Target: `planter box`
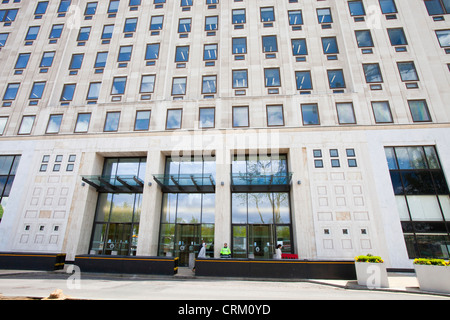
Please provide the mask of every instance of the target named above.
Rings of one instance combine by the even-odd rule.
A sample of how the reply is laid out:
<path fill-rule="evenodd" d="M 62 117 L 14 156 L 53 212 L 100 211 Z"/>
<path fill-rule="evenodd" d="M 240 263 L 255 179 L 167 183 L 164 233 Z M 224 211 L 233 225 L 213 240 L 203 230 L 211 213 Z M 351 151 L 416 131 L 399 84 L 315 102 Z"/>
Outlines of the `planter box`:
<path fill-rule="evenodd" d="M 435 292 L 446 293 L 450 293 L 450 266 L 419 265 L 415 264 L 414 266 L 416 274 L 419 284 L 421 290 Z"/>
<path fill-rule="evenodd" d="M 389 288 L 389 284 L 386 267 L 384 263 L 375 263 L 359 262 L 355 262 L 356 273 L 357 275 L 358 285 L 365 286 L 370 289 L 381 288 Z"/>

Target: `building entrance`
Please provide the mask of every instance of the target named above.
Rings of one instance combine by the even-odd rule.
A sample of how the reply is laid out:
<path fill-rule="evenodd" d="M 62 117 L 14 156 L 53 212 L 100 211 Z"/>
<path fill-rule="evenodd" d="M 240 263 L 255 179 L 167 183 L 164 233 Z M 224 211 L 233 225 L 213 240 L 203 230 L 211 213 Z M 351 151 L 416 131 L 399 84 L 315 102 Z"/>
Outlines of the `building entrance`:
<path fill-rule="evenodd" d="M 248 229 L 249 235 L 249 252 L 250 258 L 253 253 L 254 258 L 259 259 L 272 259 L 274 251 L 273 240 L 274 239 L 273 232 L 273 225 L 249 225 Z"/>
<path fill-rule="evenodd" d="M 197 254 L 200 244 L 200 237 L 201 225 L 195 224 L 177 224 L 176 228 L 175 243 L 175 256 L 179 258 L 179 266 L 189 266 L 189 260 L 192 256 L 194 260 Z"/>

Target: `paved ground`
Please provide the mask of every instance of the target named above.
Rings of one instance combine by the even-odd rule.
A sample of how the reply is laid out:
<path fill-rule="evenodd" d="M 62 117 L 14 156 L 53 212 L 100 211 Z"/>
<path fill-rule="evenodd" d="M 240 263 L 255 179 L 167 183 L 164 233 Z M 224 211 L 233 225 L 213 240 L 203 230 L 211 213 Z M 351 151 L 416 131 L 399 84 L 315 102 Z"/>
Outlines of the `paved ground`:
<path fill-rule="evenodd" d="M 270 281 L 215 278 L 207 278 L 195 277 L 189 269 L 181 269 L 178 275 L 174 277 L 133 275 L 81 274 L 81 278 L 75 278 L 63 271 L 47 272 L 0 270 L 0 295 L 2 300 L 25 298 L 45 298 L 58 289 L 62 290 L 64 296 L 76 299 L 103 300 L 217 300 L 221 301 L 240 300 L 428 300 L 445 299 L 450 300 L 450 295 L 434 294 L 420 291 L 414 274 L 389 274 L 390 288 L 369 290 L 357 285 L 356 281 L 337 281 L 327 280 L 305 281 Z"/>

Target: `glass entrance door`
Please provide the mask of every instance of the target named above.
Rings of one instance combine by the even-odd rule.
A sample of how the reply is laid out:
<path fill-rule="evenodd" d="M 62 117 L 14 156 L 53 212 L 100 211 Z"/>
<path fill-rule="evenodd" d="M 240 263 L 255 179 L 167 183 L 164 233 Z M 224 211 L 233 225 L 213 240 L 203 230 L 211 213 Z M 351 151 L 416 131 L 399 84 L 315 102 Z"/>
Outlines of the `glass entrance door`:
<path fill-rule="evenodd" d="M 189 266 L 189 262 L 190 256 L 195 258 L 195 256 L 198 251 L 200 243 L 200 225 L 196 224 L 178 224 L 176 227 L 175 256 L 179 258 L 179 266 Z"/>
<path fill-rule="evenodd" d="M 249 239 L 249 255 L 253 254 L 255 259 L 272 259 L 274 252 L 273 233 L 273 229 L 272 225 L 248 225 Z"/>
<path fill-rule="evenodd" d="M 131 224 L 111 224 L 110 223 L 105 246 L 105 254 L 110 255 L 129 255 L 130 234 L 131 230 Z"/>

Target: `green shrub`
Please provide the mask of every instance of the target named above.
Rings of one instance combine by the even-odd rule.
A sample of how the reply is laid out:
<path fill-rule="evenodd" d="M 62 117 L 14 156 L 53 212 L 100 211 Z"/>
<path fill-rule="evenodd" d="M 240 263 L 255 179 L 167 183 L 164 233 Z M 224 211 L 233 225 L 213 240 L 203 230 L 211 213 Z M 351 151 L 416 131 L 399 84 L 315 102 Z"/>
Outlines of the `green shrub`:
<path fill-rule="evenodd" d="M 368 255 L 364 255 L 356 256 L 355 259 L 356 262 L 360 262 L 377 263 L 384 263 L 384 262 L 382 258 L 378 256 L 374 256 L 370 254 L 366 254 Z"/>
<path fill-rule="evenodd" d="M 448 262 L 442 259 L 430 259 L 422 258 L 418 258 L 414 260 L 414 264 L 421 265 L 427 265 L 444 266 L 448 266 L 450 265 L 450 261 Z"/>

